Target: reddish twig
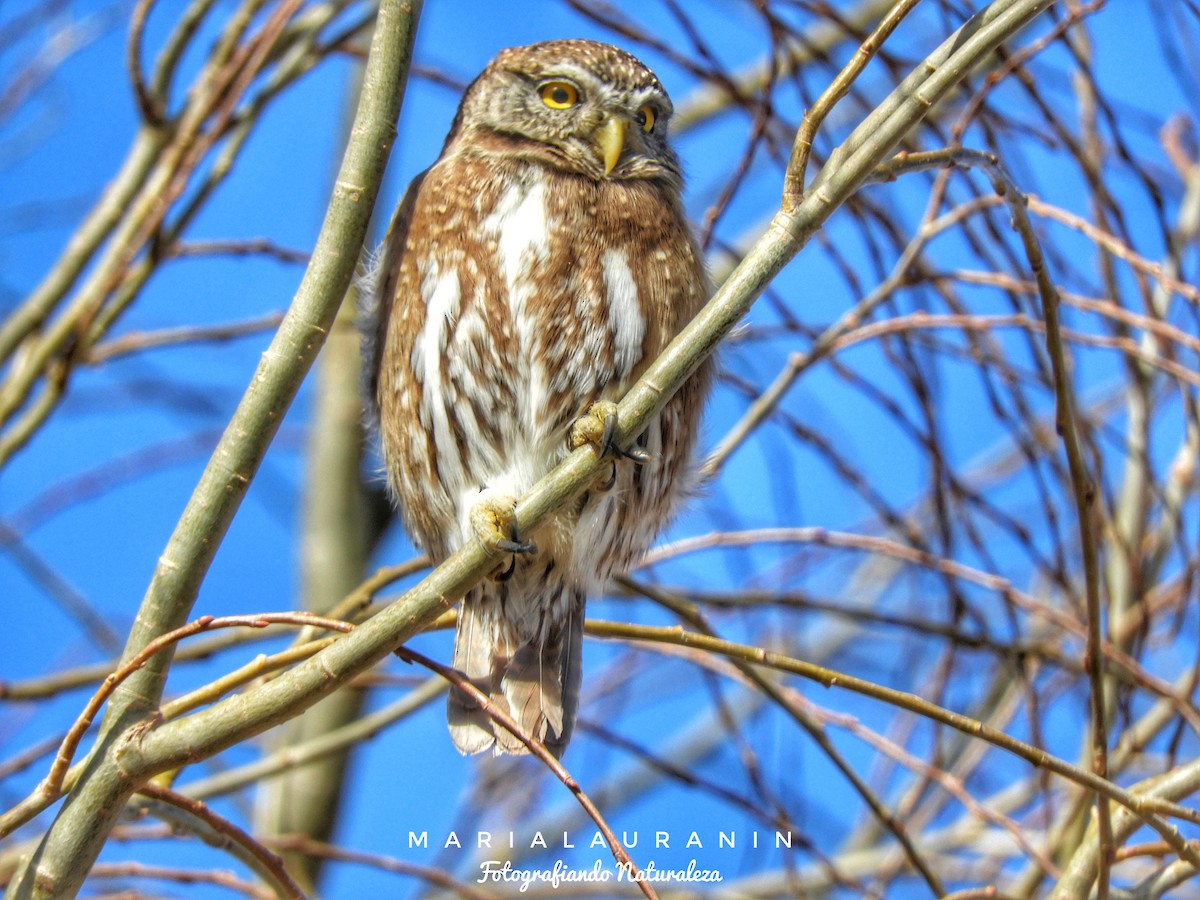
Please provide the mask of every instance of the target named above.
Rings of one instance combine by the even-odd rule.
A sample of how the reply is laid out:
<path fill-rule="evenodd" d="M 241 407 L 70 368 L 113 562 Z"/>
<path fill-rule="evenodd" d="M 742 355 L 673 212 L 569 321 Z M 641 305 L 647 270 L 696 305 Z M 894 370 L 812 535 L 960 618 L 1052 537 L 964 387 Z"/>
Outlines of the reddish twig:
<path fill-rule="evenodd" d="M 38 791 L 49 796 L 59 796 L 63 780 L 81 740 L 102 706 L 113 692 L 124 680 L 144 666 L 152 657 L 181 640 L 196 634 L 221 628 L 238 627 L 262 628 L 274 624 L 312 625 L 342 631 L 350 631 L 354 627 L 347 623 L 303 612 L 288 612 L 219 617 L 205 616 L 152 640 L 127 662 L 105 678 L 66 735 L 48 775 L 39 786 Z"/>
<path fill-rule="evenodd" d="M 239 845 L 255 858 L 274 882 L 277 892 L 295 900 L 304 900 L 305 894 L 285 869 L 282 859 L 242 829 L 218 814 L 204 803 L 169 788 L 149 782 L 138 788 L 138 793 L 181 809 L 201 820 L 214 831 Z"/>
<path fill-rule="evenodd" d="M 544 763 L 574 796 L 602 833 L 615 860 L 623 866 L 647 898 L 657 900 L 656 894 L 617 838 L 594 803 L 570 773 L 542 742 L 530 736 L 505 712 L 497 706 L 460 671 L 436 662 L 408 648 L 399 648 L 395 654 L 403 660 L 416 663 L 438 674 L 469 697 L 490 717 L 517 738 L 531 753 Z"/>
<path fill-rule="evenodd" d="M 421 879 L 429 884 L 453 893 L 464 900 L 494 900 L 495 894 L 479 891 L 456 879 L 445 870 L 379 854 L 349 849 L 299 835 L 290 835 L 267 839 L 268 844 L 277 849 L 325 859 L 370 867 L 387 872 Z"/>

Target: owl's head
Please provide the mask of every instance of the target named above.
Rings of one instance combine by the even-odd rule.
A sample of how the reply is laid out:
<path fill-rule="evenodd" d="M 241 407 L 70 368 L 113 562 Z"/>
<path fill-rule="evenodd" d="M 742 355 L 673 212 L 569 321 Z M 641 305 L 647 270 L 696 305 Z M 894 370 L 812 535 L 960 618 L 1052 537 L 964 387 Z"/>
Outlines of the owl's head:
<path fill-rule="evenodd" d="M 532 160 L 597 179 L 659 178 L 679 182 L 679 163 L 667 141 L 667 124 L 673 109 L 670 100 L 654 73 L 635 57 L 611 45 L 587 40 L 556 40 L 502 50 L 466 90 L 447 142 L 478 152 Z"/>

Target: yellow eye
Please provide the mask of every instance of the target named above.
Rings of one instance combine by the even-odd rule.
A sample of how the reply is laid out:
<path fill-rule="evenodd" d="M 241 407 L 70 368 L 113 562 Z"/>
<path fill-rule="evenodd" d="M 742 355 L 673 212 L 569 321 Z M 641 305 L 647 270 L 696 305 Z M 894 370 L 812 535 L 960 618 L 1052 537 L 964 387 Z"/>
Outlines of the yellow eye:
<path fill-rule="evenodd" d="M 551 81 L 540 86 L 539 91 L 542 100 L 545 105 L 554 109 L 568 109 L 578 104 L 578 90 L 572 83 L 564 81 Z"/>
<path fill-rule="evenodd" d="M 643 131 L 649 133 L 653 129 L 656 119 L 656 112 L 652 106 L 647 105 L 640 108 L 635 117 L 636 120 L 641 127 Z"/>

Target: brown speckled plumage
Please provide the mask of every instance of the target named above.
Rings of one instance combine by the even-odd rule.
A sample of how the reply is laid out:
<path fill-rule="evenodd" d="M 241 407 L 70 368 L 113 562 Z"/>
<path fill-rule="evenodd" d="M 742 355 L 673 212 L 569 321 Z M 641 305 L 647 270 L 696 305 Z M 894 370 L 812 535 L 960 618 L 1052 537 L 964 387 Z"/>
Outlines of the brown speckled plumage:
<path fill-rule="evenodd" d="M 597 400 L 617 400 L 706 300 L 706 277 L 681 206 L 679 168 L 665 138 L 671 105 L 654 75 L 635 58 L 609 45 L 572 39 L 503 50 L 468 88 L 439 160 L 411 184 L 388 233 L 376 279 L 374 324 L 365 343 L 368 386 L 377 409 L 386 472 L 409 533 L 437 561 L 472 539 L 470 512 L 481 495 L 518 496 L 566 456 L 571 424 Z M 516 556 L 511 579 L 481 583 L 464 598 L 453 661 L 534 735 L 560 753 L 569 739 L 578 702 L 584 598 L 638 559 L 671 514 L 683 490 L 709 371 L 696 374 L 638 439 L 651 458 L 643 464 L 618 459 L 612 488 L 592 492 L 528 536 L 539 552 Z M 461 752 L 522 752 L 523 746 L 456 691 L 448 705 L 452 737 Z M 610 119 L 620 122 L 621 153 L 606 159 L 596 141 Z M 554 109 L 541 93 L 563 81 L 578 90 L 576 103 Z"/>

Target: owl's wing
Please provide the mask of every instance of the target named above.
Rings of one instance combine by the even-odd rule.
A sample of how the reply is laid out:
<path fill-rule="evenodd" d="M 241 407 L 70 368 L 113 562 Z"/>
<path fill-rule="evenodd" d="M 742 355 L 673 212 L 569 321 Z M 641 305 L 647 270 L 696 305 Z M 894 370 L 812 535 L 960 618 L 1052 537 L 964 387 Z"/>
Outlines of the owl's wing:
<path fill-rule="evenodd" d="M 399 267 L 399 257 L 405 247 L 418 191 L 429 169 L 413 178 L 396 210 L 383 241 L 375 250 L 369 253 L 362 272 L 356 283 L 358 296 L 355 322 L 359 332 L 362 363 L 361 387 L 368 428 L 377 429 L 379 422 L 379 412 L 377 396 L 380 359 L 387 331 L 389 317 L 395 302 L 395 285 Z"/>

